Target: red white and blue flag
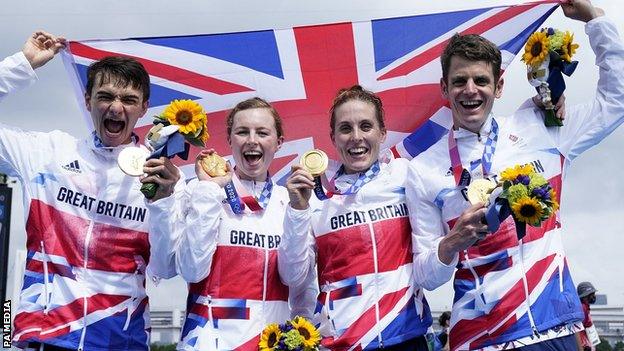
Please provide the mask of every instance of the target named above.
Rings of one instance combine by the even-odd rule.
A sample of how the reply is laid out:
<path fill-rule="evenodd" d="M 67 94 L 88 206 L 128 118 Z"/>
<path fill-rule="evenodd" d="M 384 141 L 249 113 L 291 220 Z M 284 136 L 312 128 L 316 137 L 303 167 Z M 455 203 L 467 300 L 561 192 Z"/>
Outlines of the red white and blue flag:
<path fill-rule="evenodd" d="M 238 102 L 258 95 L 273 104 L 284 120 L 285 143 L 270 168 L 275 180 L 281 183 L 300 154 L 313 148 L 324 149 L 331 157 L 336 157 L 329 135 L 329 107 L 339 89 L 359 84 L 379 95 L 384 103 L 388 136 L 385 146 L 391 149 L 396 156 L 411 158 L 426 149 L 446 133 L 451 121 L 450 114 L 439 88 L 441 73 L 439 58 L 448 39 L 457 32 L 479 34 L 498 44 L 503 54 L 503 70 L 513 60 L 528 38 L 556 8 L 558 1 L 548 0 L 523 4 L 347 23 L 341 23 L 248 32 L 113 40 L 70 41 L 64 60 L 82 107 L 87 65 L 108 55 L 121 55 L 133 57 L 140 61 L 150 73 L 151 83 L 150 107 L 147 116 L 156 115 L 173 99 L 193 99 L 209 110 L 209 145 L 222 155 L 231 154 L 226 141 L 225 120 L 228 111 Z M 148 117 L 139 121 L 137 133 L 143 137 L 153 120 Z M 193 168 L 178 159 L 186 174 L 193 177 Z M 187 163 L 192 162 L 198 150 L 194 148 Z"/>

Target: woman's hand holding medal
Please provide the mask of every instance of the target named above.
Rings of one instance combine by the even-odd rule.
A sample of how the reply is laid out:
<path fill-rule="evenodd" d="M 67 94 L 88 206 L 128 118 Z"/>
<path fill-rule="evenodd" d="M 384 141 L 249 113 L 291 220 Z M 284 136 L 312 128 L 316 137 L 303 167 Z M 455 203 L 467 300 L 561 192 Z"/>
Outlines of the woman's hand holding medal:
<path fill-rule="evenodd" d="M 232 178 L 232 170 L 230 164 L 227 162 L 212 149 L 209 149 L 203 150 L 197 156 L 195 164 L 195 170 L 199 180 L 202 181 L 212 181 L 216 183 L 222 188 L 226 186 L 226 184 L 230 182 Z"/>
<path fill-rule="evenodd" d="M 290 201 L 289 203 L 292 208 L 299 210 L 304 210 L 308 208 L 312 190 L 314 189 L 315 185 L 314 179 L 310 172 L 303 166 L 299 165 L 293 165 L 291 169 L 291 174 L 286 182 L 286 187 L 288 191 Z"/>
<path fill-rule="evenodd" d="M 316 187 L 315 177 L 319 177 L 326 171 L 328 164 L 328 157 L 323 151 L 315 149 L 307 152 L 300 158 L 300 165 L 296 165 L 292 167 L 291 174 L 287 181 L 286 186 L 289 193 L 290 202 L 290 206 L 295 209 L 302 210 L 308 208 L 312 190 Z"/>

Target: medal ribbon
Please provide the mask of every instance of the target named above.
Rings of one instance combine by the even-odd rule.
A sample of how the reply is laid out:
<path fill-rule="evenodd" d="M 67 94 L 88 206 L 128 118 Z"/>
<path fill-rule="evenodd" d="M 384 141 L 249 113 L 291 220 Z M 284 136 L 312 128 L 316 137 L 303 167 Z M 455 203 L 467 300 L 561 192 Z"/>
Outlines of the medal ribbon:
<path fill-rule="evenodd" d="M 335 194 L 342 195 L 349 195 L 357 193 L 362 187 L 373 179 L 380 171 L 380 166 L 379 161 L 375 161 L 371 167 L 365 172 L 361 172 L 357 180 L 345 191 L 338 190 L 335 186 L 335 182 L 337 178 L 344 174 L 344 165 L 341 166 L 332 179 L 328 182 L 325 175 L 318 176 L 314 178 L 315 184 L 314 192 L 319 200 L 326 200 L 330 198 Z M 326 193 L 323 188 L 329 189 Z"/>
<path fill-rule="evenodd" d="M 241 214 L 244 213 L 246 207 L 255 212 L 265 209 L 268 204 L 272 193 L 273 183 L 269 175 L 267 174 L 264 187 L 259 197 L 257 198 L 248 192 L 245 186 L 241 182 L 234 172 L 231 182 L 228 182 L 224 188 L 228 202 L 233 212 L 237 214 Z"/>
<path fill-rule="evenodd" d="M 457 186 L 464 185 L 464 186 L 468 185 L 466 179 L 467 178 L 465 173 L 470 174 L 463 168 L 457 144 L 452 127 L 448 135 L 448 141 L 449 155 L 451 162 L 451 166 L 455 181 Z M 490 173 L 494 154 L 496 149 L 498 137 L 498 125 L 494 118 L 492 118 L 491 130 L 486 141 L 481 159 L 481 164 L 484 179 Z"/>

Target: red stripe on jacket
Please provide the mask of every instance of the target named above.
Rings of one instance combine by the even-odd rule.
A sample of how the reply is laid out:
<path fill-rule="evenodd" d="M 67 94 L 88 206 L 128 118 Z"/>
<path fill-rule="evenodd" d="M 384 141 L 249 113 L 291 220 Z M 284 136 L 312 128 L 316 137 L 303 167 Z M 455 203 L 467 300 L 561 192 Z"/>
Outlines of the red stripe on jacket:
<path fill-rule="evenodd" d="M 355 276 L 374 273 L 375 269 L 373 258 L 373 247 L 370 228 L 368 224 L 363 224 L 342 229 L 317 237 L 319 281 L 323 283 L 340 281 Z M 375 244 L 377 248 L 378 272 L 386 272 L 395 270 L 401 266 L 412 262 L 411 247 L 411 226 L 407 217 L 399 217 L 372 223 L 374 232 Z"/>
<path fill-rule="evenodd" d="M 210 296 L 214 298 L 231 298 L 240 299 L 263 300 L 263 280 L 265 256 L 265 249 L 235 246 L 218 246 L 213 257 L 210 273 L 205 279 L 197 283 L 190 284 L 190 292 L 204 296 Z M 277 268 L 277 250 L 270 250 L 269 254 L 267 274 L 267 289 L 266 300 L 271 301 L 288 301 L 288 287 L 281 282 Z"/>
<path fill-rule="evenodd" d="M 46 254 L 64 257 L 71 266 L 84 267 L 85 252 L 84 245 L 89 226 L 89 220 L 59 210 L 39 200 L 32 200 L 26 227 L 27 235 L 27 248 L 31 251 L 42 252 L 41 243 L 43 241 Z M 113 272 L 135 273 L 139 267 L 135 256 L 140 256 L 146 265 L 149 260 L 149 247 L 148 236 L 146 232 L 136 231 L 101 223 L 94 223 L 88 249 L 88 261 L 85 268 Z"/>

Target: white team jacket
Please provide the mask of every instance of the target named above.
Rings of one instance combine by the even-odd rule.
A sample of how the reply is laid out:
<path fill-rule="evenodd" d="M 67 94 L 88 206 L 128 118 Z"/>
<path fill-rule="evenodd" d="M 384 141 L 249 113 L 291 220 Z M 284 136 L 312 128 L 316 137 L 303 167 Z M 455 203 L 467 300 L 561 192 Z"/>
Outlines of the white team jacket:
<path fill-rule="evenodd" d="M 127 176 L 117 167 L 117 155 L 126 145 L 113 148 L 97 147 L 93 135 L 82 140 L 57 130 L 49 133 L 26 132 L 0 124 L 0 171 L 18 178 L 22 186 L 27 238 L 27 258 L 21 294 L 14 321 L 14 343 L 20 347 L 29 342 L 40 342 L 71 349 L 98 350 L 147 350 L 149 346 L 149 333 L 150 325 L 148 299 L 145 292 L 145 271 L 149 258 L 149 246 L 147 234 L 148 212 L 144 205 L 138 179 Z M 34 81 L 36 76 L 22 52 L 0 62 L 0 96 L 23 87 Z"/>
<path fill-rule="evenodd" d="M 439 243 L 468 205 L 450 170 L 448 139 L 446 135 L 428 150 L 411 161 L 407 194 L 415 246 L 414 273 L 417 283 L 430 290 L 448 281 L 455 271 L 454 285 L 455 293 L 452 315 L 450 338 L 452 350 L 475 349 L 522 339 L 529 342 L 534 333 L 547 333 L 541 339 L 560 336 L 568 331 L 557 331 L 555 327 L 581 320 L 583 316 L 568 269 L 562 242 L 562 233 L 559 215 L 543 223 L 541 228 L 527 227 L 527 235 L 520 243 L 516 237 L 514 221 L 509 217 L 497 232 L 489 235 L 477 245 L 461 253 L 454 263 L 446 266 L 439 261 L 437 254 Z M 569 163 L 581 153 L 602 140 L 624 121 L 624 48 L 612 23 L 602 17 L 587 22 L 586 29 L 601 73 L 595 99 L 587 104 L 568 107 L 565 125 L 559 128 L 545 128 L 540 112 L 534 108 L 521 109 L 509 118 L 496 117 L 499 127 L 499 137 L 492 165 L 492 174 L 498 174 L 508 167 L 529 163 L 548 180 L 559 195 L 561 191 L 562 178 Z M 460 155 L 465 168 L 471 171 L 473 179 L 482 177 L 480 161 L 485 141 L 491 130 L 491 116 L 485 123 L 479 134 L 459 129 L 456 134 Z"/>
<path fill-rule="evenodd" d="M 334 350 L 341 350 L 387 347 L 423 335 L 431 324 L 430 310 L 422 292 L 412 281 L 412 246 L 404 186 L 408 163 L 404 158 L 381 163 L 381 172 L 354 195 L 335 195 L 326 201 L 311 201 L 309 209 L 301 211 L 288 208 L 284 223 L 284 237 L 279 249 L 279 269 L 283 281 L 290 285 L 298 285 L 318 265 L 320 292 L 315 317 L 323 337 L 323 345 Z M 357 179 L 357 175 L 341 175 L 336 182 L 337 188 L 345 190 Z"/>
<path fill-rule="evenodd" d="M 214 182 L 192 180 L 179 198 L 165 198 L 148 206 L 154 220 L 150 226 L 150 240 L 153 252 L 174 262 L 180 275 L 190 283 L 187 304 L 187 314 L 178 349 L 183 350 L 257 350 L 261 330 L 270 323 L 282 323 L 296 315 L 311 316 L 316 292 L 313 287 L 314 275 L 307 277 L 299 288 L 290 289 L 280 281 L 277 266 L 277 249 L 282 239 L 282 222 L 288 198 L 285 188 L 275 184 L 266 210 L 256 213 L 234 214 L 227 203 L 224 190 Z M 261 192 L 265 183 L 242 182 L 248 188 Z M 163 274 L 170 271 L 170 267 L 162 266 Z"/>

